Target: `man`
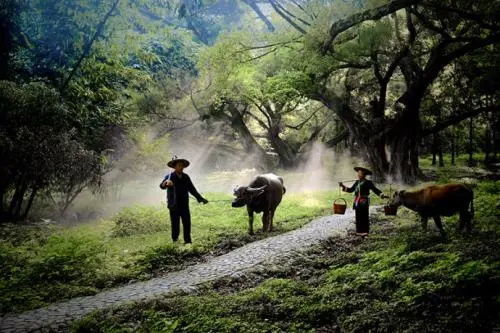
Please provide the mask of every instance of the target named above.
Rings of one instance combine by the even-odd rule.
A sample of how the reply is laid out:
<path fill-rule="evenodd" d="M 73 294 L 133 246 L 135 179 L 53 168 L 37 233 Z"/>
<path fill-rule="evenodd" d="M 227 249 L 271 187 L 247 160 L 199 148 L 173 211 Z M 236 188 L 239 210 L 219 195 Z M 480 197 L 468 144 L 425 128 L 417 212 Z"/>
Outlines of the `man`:
<path fill-rule="evenodd" d="M 191 237 L 191 219 L 189 207 L 189 192 L 200 202 L 205 204 L 209 202 L 200 195 L 194 186 L 189 176 L 182 171 L 191 164 L 188 160 L 175 157 L 166 165 L 175 170 L 168 174 L 167 174 L 160 185 L 160 189 L 167 189 L 167 202 L 170 214 L 171 226 L 171 234 L 173 242 L 177 242 L 180 232 L 180 220 L 182 220 L 183 230 L 183 236 L 185 244 L 189 244 L 192 242 Z"/>
<path fill-rule="evenodd" d="M 353 207 L 355 211 L 356 227 L 356 234 L 363 237 L 367 236 L 369 232 L 369 198 L 370 190 L 382 198 L 387 198 L 389 197 L 381 193 L 383 192 L 377 188 L 371 180 L 366 179 L 366 176 L 372 174 L 371 170 L 361 167 L 356 167 L 353 169 L 357 172 L 358 180 L 353 185 L 352 187 L 348 188 L 341 182 L 339 184 L 343 191 L 350 193 L 355 192 L 355 197 Z"/>

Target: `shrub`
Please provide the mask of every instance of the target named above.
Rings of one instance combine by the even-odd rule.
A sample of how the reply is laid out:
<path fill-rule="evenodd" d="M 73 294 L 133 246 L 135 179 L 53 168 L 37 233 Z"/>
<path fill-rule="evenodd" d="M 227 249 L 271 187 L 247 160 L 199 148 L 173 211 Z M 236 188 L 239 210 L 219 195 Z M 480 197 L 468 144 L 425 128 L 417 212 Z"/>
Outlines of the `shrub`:
<path fill-rule="evenodd" d="M 0 243 L 0 313 L 25 310 L 30 308 L 42 306 L 47 302 L 95 293 L 95 283 L 99 280 L 104 245 L 101 240 L 91 236 L 61 235 L 52 235 L 47 239 L 45 244 L 41 246 L 35 251 L 28 246 L 14 246 L 7 243 Z"/>
<path fill-rule="evenodd" d="M 161 209 L 154 207 L 136 205 L 122 210 L 112 218 L 114 225 L 111 232 L 111 237 L 124 237 L 139 234 L 153 233 L 167 230 L 169 227 L 167 221 L 168 218 L 166 210 Z"/>
<path fill-rule="evenodd" d="M 29 263 L 30 279 L 48 282 L 71 282 L 87 280 L 95 278 L 99 267 L 102 261 L 103 243 L 101 241 L 89 236 L 80 236 L 74 235 L 68 236 L 52 235 L 41 249 L 37 256 Z"/>
<path fill-rule="evenodd" d="M 174 244 L 168 243 L 157 247 L 151 248 L 145 252 L 144 256 L 137 261 L 137 264 L 146 272 L 150 273 L 160 269 L 164 270 L 168 270 L 173 267 L 176 267 L 195 258 L 200 257 L 205 251 L 199 246 L 195 245 L 191 248 L 188 249 L 179 247 Z"/>

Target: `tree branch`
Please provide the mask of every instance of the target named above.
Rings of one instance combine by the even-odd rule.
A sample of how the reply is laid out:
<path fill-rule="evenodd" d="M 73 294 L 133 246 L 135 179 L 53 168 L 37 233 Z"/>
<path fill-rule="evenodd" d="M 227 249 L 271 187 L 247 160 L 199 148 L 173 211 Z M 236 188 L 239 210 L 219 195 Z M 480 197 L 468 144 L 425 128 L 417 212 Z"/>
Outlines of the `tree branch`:
<path fill-rule="evenodd" d="M 325 143 L 328 147 L 333 147 L 335 146 L 344 140 L 346 140 L 349 136 L 349 131 L 347 130 L 343 130 L 342 132 L 337 135 L 333 138 L 329 140 Z"/>
<path fill-rule="evenodd" d="M 326 53 L 330 48 L 337 36 L 341 33 L 356 25 L 369 20 L 377 20 L 401 9 L 421 2 L 423 0 L 393 0 L 387 4 L 376 8 L 366 10 L 362 12 L 354 14 L 346 18 L 337 21 L 332 24 L 329 30 L 329 36 L 323 46 L 323 53 Z"/>
<path fill-rule="evenodd" d="M 94 43 L 101 34 L 107 21 L 111 15 L 115 10 L 119 4 L 120 0 L 116 0 L 111 8 L 104 17 L 98 25 L 96 30 L 90 41 L 86 45 L 80 57 L 77 61 L 69 75 L 63 82 L 60 88 L 60 92 L 64 92 L 76 72 L 80 67 L 83 61 L 89 54 Z"/>
<path fill-rule="evenodd" d="M 296 23 L 286 14 L 280 9 L 274 0 L 269 0 L 269 2 L 278 15 L 279 15 L 293 27 L 302 34 L 306 34 L 306 31 Z"/>
<path fill-rule="evenodd" d="M 485 112 L 494 112 L 500 110 L 500 105 L 495 105 L 491 106 L 483 107 L 466 112 L 465 112 L 452 116 L 445 120 L 431 127 L 422 130 L 422 136 L 427 136 L 438 132 L 443 130 L 448 127 L 459 123 L 464 120 L 478 115 Z"/>
<path fill-rule="evenodd" d="M 286 125 L 286 127 L 297 130 L 300 130 L 309 120 L 313 118 L 318 111 L 322 108 L 322 106 L 318 108 L 312 113 L 311 113 L 309 117 L 308 117 L 304 120 L 298 124 L 296 125 Z"/>
<path fill-rule="evenodd" d="M 276 5 L 285 13 L 289 16 L 293 18 L 298 20 L 299 21 L 303 24 L 307 26 L 308 26 L 312 25 L 308 22 L 297 16 L 296 16 L 285 8 L 284 6 L 279 3 L 279 1 L 275 1 Z"/>
<path fill-rule="evenodd" d="M 259 18 L 259 19 L 263 21 L 267 27 L 268 31 L 272 32 L 276 30 L 274 26 L 269 19 L 265 16 L 256 3 L 255 0 L 241 0 L 250 7 L 256 13 Z"/>

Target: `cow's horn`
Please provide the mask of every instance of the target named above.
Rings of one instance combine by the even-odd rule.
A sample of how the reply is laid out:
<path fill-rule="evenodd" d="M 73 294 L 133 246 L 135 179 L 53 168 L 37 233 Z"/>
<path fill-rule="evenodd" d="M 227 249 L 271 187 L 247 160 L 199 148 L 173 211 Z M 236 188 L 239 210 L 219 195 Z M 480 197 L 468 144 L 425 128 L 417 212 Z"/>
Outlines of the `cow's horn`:
<path fill-rule="evenodd" d="M 264 191 L 267 187 L 267 185 L 264 185 L 264 186 L 256 188 L 250 187 L 247 188 L 247 191 L 251 193 L 255 193 L 257 192 Z"/>

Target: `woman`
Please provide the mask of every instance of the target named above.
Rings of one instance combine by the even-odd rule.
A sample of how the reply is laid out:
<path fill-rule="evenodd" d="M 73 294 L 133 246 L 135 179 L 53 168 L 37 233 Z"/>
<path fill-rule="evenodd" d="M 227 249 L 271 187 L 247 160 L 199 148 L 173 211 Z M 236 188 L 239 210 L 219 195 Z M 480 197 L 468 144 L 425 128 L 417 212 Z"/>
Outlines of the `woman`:
<path fill-rule="evenodd" d="M 369 198 L 370 190 L 382 198 L 389 198 L 385 195 L 381 193 L 383 192 L 377 188 L 371 180 L 366 179 L 366 176 L 373 174 L 370 170 L 362 167 L 355 167 L 354 169 L 357 173 L 358 179 L 350 188 L 346 187 L 341 181 L 339 184 L 343 191 L 350 193 L 354 192 L 355 196 L 353 206 L 354 211 L 355 209 L 356 230 L 356 234 L 363 237 L 367 236 L 369 232 Z"/>

